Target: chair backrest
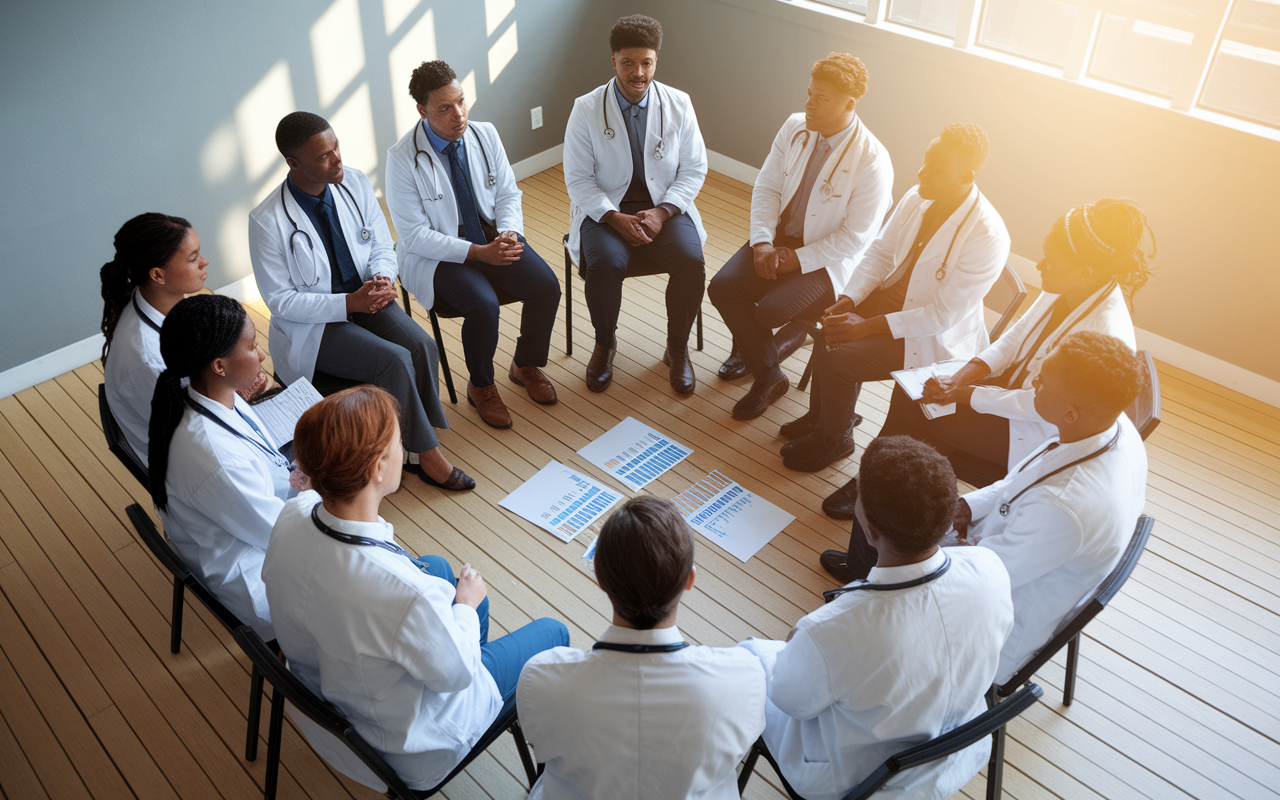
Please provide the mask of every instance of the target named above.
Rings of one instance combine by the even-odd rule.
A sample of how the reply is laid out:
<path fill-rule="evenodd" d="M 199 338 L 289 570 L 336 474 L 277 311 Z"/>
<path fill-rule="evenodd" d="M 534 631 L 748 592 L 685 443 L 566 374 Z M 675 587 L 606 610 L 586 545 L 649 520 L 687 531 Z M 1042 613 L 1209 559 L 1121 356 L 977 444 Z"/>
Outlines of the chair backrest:
<path fill-rule="evenodd" d="M 1027 294 L 1024 284 L 1014 269 L 1006 262 L 999 278 L 989 291 L 983 304 L 995 310 L 1001 310 L 1001 316 L 991 330 L 989 336 L 991 341 L 996 341 L 1012 321 Z"/>
<path fill-rule="evenodd" d="M 160 533 L 140 505 L 135 503 L 127 507 L 126 512 L 139 536 L 147 547 L 166 569 L 207 607 L 230 632 L 243 625 L 238 617 L 228 609 L 208 590 L 197 576 L 192 572 L 165 537 Z"/>
<path fill-rule="evenodd" d="M 1012 697 L 992 707 L 977 717 L 961 726 L 921 744 L 891 756 L 870 775 L 845 795 L 844 800 L 864 800 L 874 794 L 899 772 L 943 758 L 973 745 L 989 737 L 1009 723 L 1037 701 L 1044 694 L 1038 685 L 1029 682 Z"/>
<path fill-rule="evenodd" d="M 1138 355 L 1142 359 L 1146 380 L 1143 390 L 1126 411 L 1142 439 L 1146 440 L 1159 424 L 1161 416 L 1161 403 L 1159 378 L 1153 358 L 1148 351 L 1139 351 Z"/>
<path fill-rule="evenodd" d="M 1073 639 L 1107 604 L 1118 592 L 1133 572 L 1152 532 L 1154 519 L 1146 515 L 1141 515 L 1136 524 L 1134 532 L 1118 564 L 1096 589 L 1092 597 L 1066 622 L 1065 626 L 1020 669 L 1012 678 L 996 688 L 996 694 L 1001 697 L 1007 696 L 1016 690 L 1018 686 L 1028 681 L 1032 675 Z"/>
<path fill-rule="evenodd" d="M 342 711 L 310 690 L 293 674 L 254 630 L 245 624 L 232 631 L 234 638 L 278 695 L 274 703 L 282 696 L 299 711 L 321 728 L 341 740 L 388 788 L 388 793 L 403 800 L 415 800 L 416 796 L 379 753 L 358 733 Z"/>
<path fill-rule="evenodd" d="M 111 411 L 105 390 L 105 384 L 99 384 L 98 391 L 99 409 L 102 427 L 109 449 L 144 488 L 149 490 L 149 473 L 129 443 L 124 437 L 122 430 Z"/>

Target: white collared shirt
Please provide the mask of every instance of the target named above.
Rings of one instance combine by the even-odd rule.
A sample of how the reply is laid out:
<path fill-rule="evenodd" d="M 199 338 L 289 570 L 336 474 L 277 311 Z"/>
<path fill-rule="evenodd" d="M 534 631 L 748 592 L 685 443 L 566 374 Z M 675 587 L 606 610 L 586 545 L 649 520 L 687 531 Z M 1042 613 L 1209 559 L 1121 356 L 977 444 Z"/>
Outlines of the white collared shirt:
<path fill-rule="evenodd" d="M 878 584 L 905 583 L 935 572 L 949 555 L 952 566 L 934 581 L 902 590 L 848 592 L 799 620 L 790 643 L 751 639 L 739 645 L 759 654 L 769 676 L 768 724 L 763 736 L 788 781 L 797 792 L 810 800 L 838 800 L 892 755 L 966 723 L 986 710 L 985 694 L 995 676 L 998 654 L 1014 622 L 1008 576 L 998 558 L 977 548 L 945 548 L 923 563 L 872 570 L 867 581 Z M 947 798 L 971 779 L 986 761 L 990 744 L 984 741 L 939 761 L 903 772 L 887 784 L 913 798 Z"/>
<path fill-rule="evenodd" d="M 1127 417 L 1123 415 L 1107 432 L 1045 451 L 1047 444 L 1016 466 L 1006 478 L 963 496 L 974 514 L 968 538 L 998 555 L 1010 573 L 1016 623 L 1001 654 L 997 680 L 1002 682 L 1011 677 L 1059 630 L 1065 618 L 1085 600 L 1117 564 L 1131 538 L 1145 503 L 1147 460 L 1144 443 Z M 1099 456 L 1053 475 L 1015 499 L 1017 494 L 1041 477 L 1101 449 L 1119 432 L 1115 447 Z M 1009 502 L 1009 515 L 1001 516 L 998 507 Z"/>
<path fill-rule="evenodd" d="M 151 327 L 135 310 L 133 300 L 144 316 L 158 328 L 163 325 L 164 317 L 143 298 L 139 290 L 135 289 L 130 302 L 125 305 L 115 328 L 104 369 L 104 381 L 108 402 L 126 440 L 145 468 L 148 462 L 148 429 L 152 398 L 156 382 L 165 365 L 160 349 L 159 331 Z"/>
<path fill-rule="evenodd" d="M 558 647 L 535 655 L 523 668 L 517 690 L 518 711 L 526 737 L 546 769 L 529 798 L 549 800 L 635 800 L 688 798 L 737 799 L 736 766 L 765 727 L 765 674 L 758 659 L 741 649 L 692 646 L 670 653 L 638 653 Z M 677 627 L 636 631 L 610 625 L 600 640 L 620 644 L 662 645 L 684 641 Z"/>
<path fill-rule="evenodd" d="M 171 440 L 166 478 L 168 509 L 160 512 L 167 536 L 184 561 L 216 597 L 244 623 L 250 625 L 267 640 L 274 638 L 267 600 L 260 573 L 267 543 L 279 512 L 291 493 L 288 468 L 272 462 L 264 451 L 188 407 Z M 252 408 L 237 394 L 234 411 L 190 388 L 186 389 L 191 400 L 245 436 L 275 447 Z M 237 411 L 250 418 L 268 438 L 263 440 Z"/>
<path fill-rule="evenodd" d="M 479 617 L 473 607 L 454 603 L 455 589 L 446 579 L 423 574 L 409 558 L 379 547 L 346 544 L 320 532 L 309 516 L 321 497 L 310 490 L 287 502 L 275 526 L 262 570 L 278 640 L 292 670 L 305 685 L 340 708 L 363 737 L 381 753 L 411 789 L 435 787 L 471 749 L 497 717 L 503 703 L 497 685 L 481 661 Z M 316 511 L 322 522 L 336 531 L 393 542 L 392 526 L 384 522 L 364 523 L 336 519 L 321 507 Z M 311 739 L 314 748 L 332 764 L 349 760 L 345 747 L 323 739 Z"/>

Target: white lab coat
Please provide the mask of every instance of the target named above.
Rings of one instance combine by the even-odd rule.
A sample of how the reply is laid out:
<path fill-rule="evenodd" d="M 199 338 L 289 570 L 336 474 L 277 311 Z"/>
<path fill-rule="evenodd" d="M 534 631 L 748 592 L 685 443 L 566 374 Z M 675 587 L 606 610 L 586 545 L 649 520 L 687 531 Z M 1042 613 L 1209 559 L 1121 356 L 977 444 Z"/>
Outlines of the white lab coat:
<path fill-rule="evenodd" d="M 1058 432 L 1035 411 L 1032 379 L 1039 374 L 1040 366 L 1062 338 L 1074 332 L 1096 331 L 1117 337 L 1136 350 L 1136 335 L 1122 291 L 1116 284 L 1103 288 L 1069 313 L 1057 331 L 1049 335 L 1031 359 L 1029 371 L 1021 387 L 1012 390 L 983 386 L 975 387 L 970 400 L 971 407 L 977 412 L 1000 416 L 1009 420 L 1009 444 L 1008 467 L 1012 467 Z M 1033 345 L 1058 295 L 1042 293 L 1027 312 L 996 341 L 977 356 L 990 367 L 992 376 L 999 375 L 1011 364 L 1022 359 L 1026 349 Z"/>
<path fill-rule="evenodd" d="M 1147 460 L 1144 444 L 1131 422 L 1122 414 L 1116 424 L 1102 434 L 1058 447 L 1040 456 L 1047 444 L 1038 449 L 1001 480 L 963 496 L 973 513 L 969 539 L 998 554 L 1009 572 L 1016 622 L 1000 656 L 997 682 L 1005 682 L 1057 633 L 1068 615 L 1080 606 L 1117 564 L 1131 538 L 1145 503 Z M 1100 456 L 1054 475 L 1014 500 L 1015 496 L 1041 477 L 1101 449 L 1119 432 L 1117 445 Z M 1009 516 L 999 514 L 1000 505 L 1010 502 Z"/>
<path fill-rule="evenodd" d="M 919 586 L 894 591 L 850 591 L 799 620 L 790 643 L 751 639 L 739 645 L 759 654 L 769 677 L 765 740 L 787 780 L 807 800 L 839 800 L 890 756 L 964 724 L 986 710 L 985 694 L 995 676 L 998 656 L 1013 624 L 1009 577 L 999 559 L 979 548 L 946 548 L 920 564 L 872 569 L 867 579 L 873 583 L 900 583 L 926 576 L 941 566 L 948 554 L 953 563 L 943 576 Z M 885 787 L 913 800 L 942 800 L 962 788 L 988 760 L 990 744 L 986 740 L 941 760 L 900 773 Z"/>
<path fill-rule="evenodd" d="M 671 653 L 632 653 L 559 647 L 534 655 L 524 666 L 516 693 L 523 731 L 546 770 L 532 790 L 529 800 L 636 800 L 690 798 L 737 800 L 736 767 L 765 727 L 766 676 L 758 659 L 741 649 L 693 646 Z M 610 626 L 599 640 L 622 644 L 661 645 L 684 641 L 679 629 L 634 630 Z"/>
<path fill-rule="evenodd" d="M 453 603 L 456 591 L 446 579 L 423 574 L 409 558 L 378 547 L 346 544 L 319 532 L 309 515 L 321 497 L 306 491 L 286 504 L 272 535 L 262 572 L 272 606 L 278 640 L 293 673 L 310 689 L 340 708 L 370 745 L 379 750 L 410 788 L 433 788 L 457 765 L 496 719 L 503 703 L 498 687 L 481 660 L 479 616 L 471 606 Z M 348 749 L 331 736 L 313 735 L 318 728 L 302 726 L 314 748 L 328 761 L 350 777 L 371 785 L 372 772 L 355 765 Z M 319 519 L 334 530 L 389 542 L 394 541 L 391 524 L 339 520 L 320 507 Z"/>
<path fill-rule="evenodd" d="M 291 492 L 288 468 L 274 464 L 264 452 L 192 409 L 187 409 L 171 440 L 166 478 L 168 509 L 160 513 L 166 535 L 182 559 L 220 601 L 244 623 L 248 624 L 268 641 L 276 637 L 260 571 L 272 528 Z M 188 397 L 245 436 L 262 440 L 236 411 L 242 411 L 264 432 L 271 447 L 277 447 L 249 404 L 236 395 L 234 411 L 188 387 Z"/>
<path fill-rule="evenodd" d="M 347 320 L 345 295 L 331 294 L 331 270 L 322 238 L 283 182 L 249 214 L 249 246 L 256 283 L 271 314 L 269 346 L 277 373 L 285 383 L 314 378 L 315 365 L 325 324 Z M 350 191 L 357 207 L 337 184 L 329 187 L 350 253 L 363 282 L 382 275 L 394 281 L 398 272 L 392 239 L 381 208 L 365 174 L 346 165 L 343 183 Z M 361 238 L 361 217 L 371 235 L 367 242 Z M 303 234 L 294 236 L 294 225 L 312 239 L 310 248 Z"/>
<path fill-rule="evenodd" d="M 388 208 L 399 237 L 396 251 L 402 282 L 426 308 L 432 308 L 434 301 L 433 274 L 440 262 L 461 263 L 466 260 L 471 242 L 458 236 L 459 216 L 447 157 L 436 154 L 420 120 L 387 151 L 386 183 Z M 521 199 L 522 195 L 495 127 L 491 123 L 471 121 L 464 136 L 470 180 L 480 218 L 501 232 L 509 230 L 524 235 Z M 494 185 L 489 185 L 489 174 L 494 176 Z"/>
<path fill-rule="evenodd" d="M 892 337 L 904 340 L 904 368 L 914 368 L 945 360 L 971 358 L 989 344 L 983 309 L 983 297 L 999 277 L 1010 251 L 1010 237 L 1000 215 L 974 185 L 968 196 L 940 227 L 920 254 L 909 282 L 902 311 L 886 315 Z M 935 202 L 921 199 L 915 186 L 907 192 L 840 292 L 858 304 L 893 274 L 911 252 L 925 212 Z M 947 268 L 941 281 L 935 275 L 946 258 Z"/>
<path fill-rule="evenodd" d="M 627 130 L 612 80 L 576 100 L 566 127 L 563 155 L 563 167 L 570 203 L 569 250 L 575 262 L 580 263 L 580 227 L 586 217 L 598 222 L 607 211 L 617 211 L 634 174 Z M 648 91 L 646 138 L 642 150 L 648 190 L 655 206 L 668 202 L 690 217 L 703 244 L 707 237 L 694 203 L 708 172 L 706 149 L 688 94 L 653 80 Z M 664 158 L 655 159 L 655 148 L 660 140 L 665 142 Z M 606 112 L 613 139 L 605 138 Z"/>
<path fill-rule="evenodd" d="M 833 148 L 812 188 L 804 224 L 806 245 L 795 251 L 804 274 L 826 268 L 834 290 L 846 285 L 856 265 L 871 245 L 892 203 L 893 169 L 888 152 L 856 115 L 850 128 L 829 140 Z M 781 214 L 798 190 L 819 136 L 805 129 L 805 114 L 797 113 L 790 116 L 778 131 L 753 188 L 750 221 L 750 244 L 773 242 Z M 841 161 L 840 156 L 852 128 L 857 135 Z M 823 181 L 830 173 L 832 192 L 830 199 L 822 191 Z"/>
<path fill-rule="evenodd" d="M 104 384 L 111 411 L 128 443 L 144 467 L 148 464 L 148 431 L 151 403 L 157 378 L 166 366 L 160 352 L 159 333 L 141 319 L 130 301 L 122 311 L 114 331 L 104 370 Z M 132 295 L 142 313 L 157 326 L 163 326 L 164 317 L 142 297 L 140 291 L 135 289 Z"/>

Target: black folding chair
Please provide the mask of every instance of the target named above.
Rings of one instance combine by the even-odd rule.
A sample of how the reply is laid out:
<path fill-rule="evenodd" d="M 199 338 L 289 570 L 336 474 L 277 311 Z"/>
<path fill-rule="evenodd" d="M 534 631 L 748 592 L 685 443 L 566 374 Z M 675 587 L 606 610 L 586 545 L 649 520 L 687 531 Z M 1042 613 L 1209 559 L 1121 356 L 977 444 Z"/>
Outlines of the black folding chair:
<path fill-rule="evenodd" d="M 232 632 L 243 626 L 241 621 L 216 598 L 190 570 L 157 529 L 140 505 L 135 503 L 126 508 L 126 512 L 139 536 L 147 547 L 173 576 L 173 594 L 171 624 L 171 653 L 180 653 L 185 590 L 189 591 L 207 607 L 222 625 Z M 256 759 L 262 691 L 262 675 L 255 665 L 251 673 L 251 691 L 248 712 L 245 758 L 251 762 Z"/>
<path fill-rule="evenodd" d="M 451 403 L 457 404 L 458 400 L 452 373 L 450 369 L 446 349 L 443 344 L 439 318 L 452 319 L 464 316 L 443 300 L 436 298 L 433 306 L 427 311 L 437 349 L 438 357 Z M 502 291 L 494 290 L 501 307 L 518 301 L 516 298 Z M 402 301 L 407 314 L 412 318 L 412 311 L 409 291 L 401 284 Z"/>
<path fill-rule="evenodd" d="M 564 256 L 564 295 L 566 318 L 566 355 L 572 355 L 573 349 L 572 336 L 573 332 L 572 299 L 572 277 L 574 265 L 568 244 L 569 234 L 564 234 L 562 241 Z M 702 351 L 704 343 L 704 329 L 703 312 L 700 304 L 696 319 L 696 349 Z M 663 270 L 655 267 L 652 271 L 639 270 L 633 271 L 629 269 L 626 278 L 641 277 L 658 274 L 662 274 Z M 585 282 L 585 266 L 578 266 L 578 274 Z"/>
<path fill-rule="evenodd" d="M 986 737 L 1003 733 L 1006 725 L 1037 701 L 1043 692 L 1036 684 L 1028 683 L 1010 698 L 989 709 L 974 719 L 952 730 L 923 743 L 893 755 L 845 795 L 843 800 L 864 800 L 871 797 L 898 773 L 951 755 L 977 743 Z M 749 752 L 738 778 L 739 795 L 743 793 L 761 754 L 771 763 L 781 779 L 784 789 L 792 800 L 805 800 L 788 783 L 763 740 L 759 739 Z M 996 775 L 994 782 L 988 773 L 988 798 L 998 798 L 1000 794 L 1000 774 Z"/>
<path fill-rule="evenodd" d="M 357 732 L 352 724 L 337 707 L 315 694 L 291 673 L 283 662 L 248 625 L 234 630 L 233 636 L 273 688 L 268 740 L 268 757 L 264 793 L 266 800 L 274 800 L 277 785 L 283 721 L 286 700 L 312 721 L 341 740 L 382 783 L 388 796 L 402 800 L 416 800 L 429 797 L 439 792 L 504 732 L 512 732 L 531 789 L 538 775 L 514 709 L 494 725 L 489 734 L 482 738 L 455 769 L 439 785 L 427 790 L 414 790 L 409 788 L 380 754 Z"/>
<path fill-rule="evenodd" d="M 121 429 L 111 410 L 105 390 L 105 384 L 98 384 L 98 400 L 101 423 L 109 450 L 141 485 L 144 489 L 149 491 L 149 473 L 139 457 L 125 438 Z"/>

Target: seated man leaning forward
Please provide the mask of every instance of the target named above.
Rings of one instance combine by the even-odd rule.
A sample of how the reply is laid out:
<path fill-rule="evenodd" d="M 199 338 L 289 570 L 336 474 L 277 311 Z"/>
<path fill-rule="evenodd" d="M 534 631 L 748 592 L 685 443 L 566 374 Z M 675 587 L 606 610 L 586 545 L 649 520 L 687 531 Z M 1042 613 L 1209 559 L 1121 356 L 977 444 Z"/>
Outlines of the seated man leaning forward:
<path fill-rule="evenodd" d="M 525 734 L 546 770 L 532 791 L 531 798 L 635 800 L 688 798 L 737 799 L 735 767 L 765 727 L 766 677 L 758 659 L 740 649 L 688 646 L 676 624 L 679 599 L 695 583 L 694 544 L 686 523 L 670 501 L 638 496 L 624 504 L 608 518 L 599 535 L 594 560 L 595 578 L 613 605 L 613 622 L 589 653 L 562 647 L 536 655 L 524 666 L 517 691 L 518 709 Z"/>
<path fill-rule="evenodd" d="M 928 446 L 905 436 L 873 440 L 861 459 L 861 474 L 865 476 L 856 511 L 879 557 L 866 582 L 848 585 L 832 602 L 799 620 L 786 643 L 751 639 L 739 645 L 759 654 L 770 679 L 765 736 L 769 756 L 788 785 L 809 800 L 838 800 L 890 756 L 960 726 L 986 710 L 985 694 L 995 676 L 1000 651 L 1013 625 L 1009 578 L 998 558 L 977 548 L 938 548 L 950 526 L 957 504 L 955 476 L 947 460 Z M 914 798 L 947 798 L 971 779 L 988 759 L 989 745 L 985 741 L 938 761 L 903 772 L 887 784 Z"/>
<path fill-rule="evenodd" d="M 666 273 L 667 347 L 662 361 L 669 366 L 669 381 L 678 394 L 692 393 L 697 385 L 686 345 L 701 304 L 705 281 L 703 246 L 707 238 L 694 203 L 707 174 L 706 150 L 688 94 L 653 80 L 663 32 L 658 21 L 638 14 L 618 19 L 609 34 L 615 78 L 576 100 L 565 130 L 563 167 L 571 208 L 568 248 L 585 275 L 585 297 L 595 334 L 595 346 L 586 370 L 586 383 L 591 391 L 603 392 L 611 382 L 624 277 Z"/>
<path fill-rule="evenodd" d="M 712 280 L 708 292 L 733 335 L 734 342 L 754 380 L 751 389 L 733 406 L 733 419 L 748 420 L 760 416 L 790 385 L 780 368 L 780 353 L 772 331 L 798 316 L 817 316 L 836 299 L 834 292 L 844 287 L 876 234 L 892 202 L 893 169 L 888 152 L 857 116 L 854 108 L 867 90 L 867 71 L 860 60 L 847 54 L 833 53 L 813 64 L 804 113 L 792 114 L 778 131 L 752 193 L 750 241 L 731 257 Z"/>
<path fill-rule="evenodd" d="M 411 454 L 411 469 L 430 485 L 452 491 L 472 490 L 476 482 L 449 462 L 442 452 L 434 428 L 449 428 L 438 394 L 438 364 L 436 344 L 395 302 L 397 266 L 389 229 L 367 176 L 343 165 L 337 136 L 325 118 L 300 110 L 285 116 L 276 127 L 276 145 L 290 168 L 287 178 L 249 214 L 249 247 L 256 282 L 271 313 L 270 347 L 276 370 L 286 383 L 321 373 L 349 381 L 374 384 L 393 394 L 399 406 L 405 447 Z"/>
<path fill-rule="evenodd" d="M 513 421 L 495 385 L 494 359 L 497 348 L 501 301 L 522 301 L 521 326 L 507 378 L 527 390 L 532 400 L 544 404 L 556 403 L 556 390 L 541 368 L 547 364 L 549 345 L 560 297 L 560 286 L 554 273 L 523 237 L 521 195 L 501 141 L 493 124 L 468 121 L 467 100 L 453 70 L 444 61 L 430 61 L 414 69 L 408 86 L 421 118 L 387 153 L 387 204 L 399 236 L 397 251 L 403 283 L 425 307 L 463 318 L 462 341 L 469 377 L 466 396 L 486 423 L 496 428 L 510 428 Z"/>

